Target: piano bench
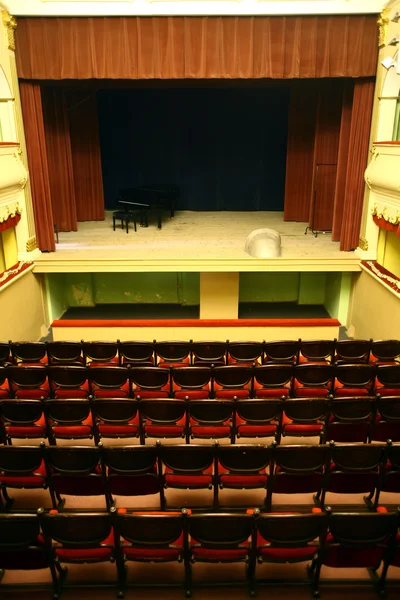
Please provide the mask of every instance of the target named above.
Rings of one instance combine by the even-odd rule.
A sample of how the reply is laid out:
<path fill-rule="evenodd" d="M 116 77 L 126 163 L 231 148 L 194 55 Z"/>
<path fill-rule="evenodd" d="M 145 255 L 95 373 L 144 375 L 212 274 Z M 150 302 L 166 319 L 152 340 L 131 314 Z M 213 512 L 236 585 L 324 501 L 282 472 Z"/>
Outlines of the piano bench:
<path fill-rule="evenodd" d="M 116 221 L 119 220 L 121 221 L 121 228 L 124 229 L 124 224 L 126 229 L 126 233 L 130 232 L 129 231 L 129 222 L 133 222 L 134 226 L 134 230 L 136 233 L 137 229 L 136 216 L 133 212 L 121 210 L 113 211 L 113 229 L 115 232 L 116 226 Z"/>

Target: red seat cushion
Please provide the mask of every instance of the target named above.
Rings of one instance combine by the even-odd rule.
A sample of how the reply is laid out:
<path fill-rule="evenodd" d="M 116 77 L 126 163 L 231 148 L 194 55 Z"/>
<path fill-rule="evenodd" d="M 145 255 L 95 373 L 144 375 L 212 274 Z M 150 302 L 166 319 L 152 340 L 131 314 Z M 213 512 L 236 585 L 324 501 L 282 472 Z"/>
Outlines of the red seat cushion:
<path fill-rule="evenodd" d="M 185 432 L 186 424 L 186 417 L 185 415 L 174 424 L 154 424 L 149 420 L 146 421 L 144 426 L 145 430 L 145 434 L 151 437 L 183 437 Z"/>
<path fill-rule="evenodd" d="M 248 550 L 246 547 L 242 548 L 228 549 L 214 549 L 203 547 L 197 547 L 194 545 L 198 543 L 193 538 L 191 541 L 191 553 L 194 559 L 199 561 L 224 562 L 234 562 L 244 560 L 248 555 Z"/>
<path fill-rule="evenodd" d="M 162 562 L 167 561 L 176 561 L 182 559 L 182 549 L 178 548 L 154 548 L 132 547 L 124 547 L 123 549 L 125 558 L 128 560 L 139 561 L 152 561 L 156 562 L 158 561 Z"/>
<path fill-rule="evenodd" d="M 53 484 L 56 491 L 60 494 L 81 496 L 104 495 L 105 491 L 104 484 L 100 474 L 100 468 L 98 467 L 93 475 L 71 476 L 57 475 L 53 476 Z"/>
<path fill-rule="evenodd" d="M 56 549 L 56 555 L 60 560 L 62 562 L 97 562 L 109 560 L 113 557 L 113 547 L 79 548 L 65 548 L 61 546 Z M 109 536 L 102 543 L 110 546 L 114 546 L 114 537 L 112 531 Z"/>
<path fill-rule="evenodd" d="M 385 549 L 383 548 L 361 548 L 337 546 L 332 546 L 327 548 L 327 551 L 322 554 L 322 564 L 335 568 L 369 568 L 376 569 L 379 565 L 382 559 Z M 336 542 L 330 533 L 327 537 L 327 544 Z"/>
<path fill-rule="evenodd" d="M 207 439 L 220 438 L 230 437 L 231 433 L 231 429 L 229 425 L 222 425 L 214 426 L 206 425 L 208 426 L 196 425 L 191 425 L 191 434 L 196 438 L 203 438 Z"/>
<path fill-rule="evenodd" d="M 154 465 L 153 469 L 148 473 L 130 476 L 128 475 L 119 475 L 115 473 L 110 469 L 108 473 L 109 479 L 110 490 L 112 494 L 124 496 L 136 496 L 149 495 L 159 493 L 160 488 L 157 471 L 157 467 Z"/>
<path fill-rule="evenodd" d="M 231 389 L 218 389 L 220 390 L 216 390 L 215 395 L 216 398 L 220 398 L 233 399 L 234 397 L 241 398 L 249 398 L 250 396 L 250 390 L 244 389 L 239 389 L 235 390 Z"/>
<path fill-rule="evenodd" d="M 319 435 L 323 429 L 323 425 L 313 424 L 298 424 L 294 423 L 290 424 L 284 426 L 283 430 L 285 435 L 290 435 L 297 436 L 295 435 L 304 436 L 312 436 Z"/>
<path fill-rule="evenodd" d="M 107 424 L 99 424 L 98 428 L 100 435 L 105 437 L 110 436 L 116 436 L 114 437 L 123 436 L 137 436 L 138 432 L 137 418 L 136 417 L 130 421 L 129 420 L 129 424 L 117 424 L 113 425 Z"/>
<path fill-rule="evenodd" d="M 200 390 L 183 390 L 175 391 L 174 393 L 174 397 L 178 399 L 184 399 L 187 397 L 190 399 L 194 400 L 199 399 L 208 399 L 210 393 L 208 389 L 204 389 Z"/>
<path fill-rule="evenodd" d="M 370 426 L 369 422 L 357 423 L 348 423 L 334 422 L 329 424 L 326 438 L 329 440 L 333 440 L 339 442 L 365 442 Z M 384 442 L 389 438 L 385 438 Z M 374 435 L 374 439 L 377 439 Z"/>
<path fill-rule="evenodd" d="M 245 437 L 267 437 L 275 435 L 277 429 L 277 425 L 250 425 L 248 424 L 244 425 L 240 424 L 237 429 L 238 436 Z"/>
<path fill-rule="evenodd" d="M 316 492 L 319 490 L 323 476 L 322 473 L 316 473 L 308 475 L 297 475 L 290 473 L 283 472 L 278 466 L 275 471 L 278 476 L 274 480 L 273 489 L 274 493 L 290 494 L 295 493 L 311 493 Z"/>
<path fill-rule="evenodd" d="M 94 390 L 94 397 L 99 398 L 125 398 L 129 397 L 129 390 L 125 390 L 122 388 L 117 388 L 113 389 L 98 389 Z"/>
<path fill-rule="evenodd" d="M 203 472 L 187 474 L 177 474 L 166 467 L 165 474 L 165 481 L 166 485 L 173 488 L 194 489 L 200 489 L 207 488 L 212 485 L 212 480 L 213 466 L 211 466 Z"/>
<path fill-rule="evenodd" d="M 328 480 L 327 487 L 328 491 L 335 493 L 362 493 L 371 491 L 374 487 L 377 481 L 378 471 L 370 473 L 336 472 L 336 467 L 333 465 L 330 470 L 331 475 Z"/>
<path fill-rule="evenodd" d="M 375 392 L 376 393 L 378 393 L 382 396 L 399 396 L 400 394 L 400 386 L 398 387 L 393 387 L 393 388 L 376 385 Z"/>
<path fill-rule="evenodd" d="M 133 393 L 134 397 L 136 398 L 139 396 L 144 399 L 150 398 L 167 398 L 169 397 L 169 393 L 165 389 L 163 390 L 143 390 L 139 388 L 136 388 Z"/>
<path fill-rule="evenodd" d="M 89 395 L 89 391 L 84 389 L 78 388 L 76 389 L 57 389 L 55 392 L 55 398 L 59 399 L 80 398 L 87 398 Z"/>
<path fill-rule="evenodd" d="M 35 388 L 33 389 L 17 389 L 15 392 L 15 397 L 19 399 L 32 399 L 49 398 L 49 391 L 44 388 Z"/>
<path fill-rule="evenodd" d="M 260 388 L 255 390 L 255 398 L 275 398 L 288 397 L 290 391 L 288 387 L 283 387 L 281 388 Z"/>
<path fill-rule="evenodd" d="M 29 488 L 31 489 L 42 488 L 46 486 L 46 473 L 45 464 L 43 460 L 37 471 L 36 471 L 31 475 L 18 476 L 0 475 L 0 482 L 8 487 L 17 488 Z"/>
<path fill-rule="evenodd" d="M 348 397 L 357 396 L 368 396 L 370 391 L 366 388 L 359 387 L 359 388 L 337 387 L 335 387 L 334 392 L 337 397 L 345 397 L 350 396 Z"/>
<path fill-rule="evenodd" d="M 56 425 L 52 427 L 52 429 L 57 437 L 62 439 L 79 438 L 84 438 L 91 437 L 93 430 L 93 423 L 92 416 L 93 415 L 89 414 L 88 418 L 83 421 L 81 425 Z"/>
<path fill-rule="evenodd" d="M 219 477 L 221 483 L 225 488 L 240 489 L 265 488 L 267 481 L 268 477 L 266 473 L 261 472 L 258 474 L 247 475 L 245 474 L 224 474 Z"/>
<path fill-rule="evenodd" d="M 185 428 L 184 426 L 172 425 L 145 425 L 145 433 L 150 437 L 184 437 Z"/>
<path fill-rule="evenodd" d="M 6 430 L 8 434 L 12 437 L 19 438 L 28 438 L 45 437 L 46 431 L 46 421 L 43 413 L 42 415 L 34 424 L 30 425 L 12 425 L 6 426 Z"/>
<path fill-rule="evenodd" d="M 268 561 L 282 563 L 286 563 L 306 561 L 312 559 L 317 550 L 317 546 L 289 547 L 281 547 L 267 546 L 271 543 L 263 538 L 259 532 L 257 538 L 257 555 Z"/>

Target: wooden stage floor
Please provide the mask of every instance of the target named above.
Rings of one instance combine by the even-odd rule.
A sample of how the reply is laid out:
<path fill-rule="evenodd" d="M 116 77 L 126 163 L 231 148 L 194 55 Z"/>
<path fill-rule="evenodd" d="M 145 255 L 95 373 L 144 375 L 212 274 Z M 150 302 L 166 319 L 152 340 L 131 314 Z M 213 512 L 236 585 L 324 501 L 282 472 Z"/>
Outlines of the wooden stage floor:
<path fill-rule="evenodd" d="M 167 212 L 164 216 L 162 229 L 158 231 L 154 214 L 148 228 L 138 227 L 136 234 L 131 223 L 128 234 L 119 227 L 114 233 L 112 226 L 112 212 L 106 212 L 105 222 L 79 222 L 77 232 L 60 233 L 56 252 L 43 254 L 35 263 L 35 272 L 110 271 L 260 271 L 264 270 L 287 271 L 360 271 L 359 261 L 354 252 L 340 252 L 338 242 L 332 242 L 330 234 L 321 234 L 316 238 L 310 233 L 304 234 L 306 223 L 284 222 L 282 212 L 209 212 L 177 211 L 174 218 L 170 219 Z M 248 256 L 244 249 L 246 238 L 254 230 L 260 228 L 271 228 L 280 232 L 282 243 L 281 257 L 272 259 L 259 259 Z"/>

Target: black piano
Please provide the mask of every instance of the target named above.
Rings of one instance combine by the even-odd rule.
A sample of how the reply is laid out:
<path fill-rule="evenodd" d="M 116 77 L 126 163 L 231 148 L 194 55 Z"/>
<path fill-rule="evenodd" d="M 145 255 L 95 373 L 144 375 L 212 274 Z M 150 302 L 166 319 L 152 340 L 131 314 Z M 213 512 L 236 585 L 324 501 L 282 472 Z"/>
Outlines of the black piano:
<path fill-rule="evenodd" d="M 175 204 L 180 194 L 180 190 L 179 186 L 171 184 L 156 184 L 123 189 L 119 191 L 118 201 L 126 210 L 133 209 L 139 209 L 141 214 L 141 226 L 148 227 L 148 210 L 155 211 L 157 215 L 158 228 L 162 229 L 162 211 L 169 210 L 171 218 L 174 217 Z"/>

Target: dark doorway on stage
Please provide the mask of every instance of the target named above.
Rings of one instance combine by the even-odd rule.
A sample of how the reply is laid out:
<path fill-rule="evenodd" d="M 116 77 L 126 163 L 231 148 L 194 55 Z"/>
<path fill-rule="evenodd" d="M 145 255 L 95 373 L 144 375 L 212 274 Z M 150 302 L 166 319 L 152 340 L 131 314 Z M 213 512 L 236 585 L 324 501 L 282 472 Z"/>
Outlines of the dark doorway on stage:
<path fill-rule="evenodd" d="M 158 184 L 177 184 L 180 188 L 180 196 L 176 208 L 183 210 L 210 211 L 219 210 L 244 211 L 283 211 L 284 205 L 289 87 L 227 88 L 197 88 L 101 90 L 97 93 L 104 191 L 106 209 L 114 209 L 117 205 L 118 190 L 125 188 Z"/>

